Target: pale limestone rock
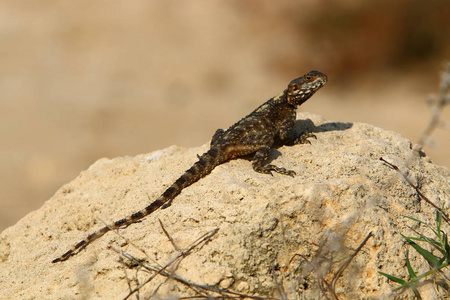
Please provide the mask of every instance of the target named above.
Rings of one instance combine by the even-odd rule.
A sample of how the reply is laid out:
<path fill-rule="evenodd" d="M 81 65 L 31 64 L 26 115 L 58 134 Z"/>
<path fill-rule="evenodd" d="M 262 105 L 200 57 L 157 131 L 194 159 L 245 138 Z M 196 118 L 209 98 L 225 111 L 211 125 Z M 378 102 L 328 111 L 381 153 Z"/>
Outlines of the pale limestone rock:
<path fill-rule="evenodd" d="M 279 290 L 283 287 L 288 299 L 317 299 L 320 295 L 316 274 L 337 269 L 370 231 L 374 234 L 337 282 L 336 291 L 341 299 L 380 299 L 390 296 L 392 284 L 378 274 L 379 270 L 399 276 L 407 275 L 404 265 L 406 248 L 400 234 L 412 234 L 407 226 L 419 227 L 401 215 L 407 215 L 423 220 L 432 220 L 435 212 L 427 203 L 419 201 L 415 191 L 379 160 L 381 156 L 399 166 L 412 180 L 421 182 L 422 191 L 438 205 L 448 210 L 449 170 L 435 165 L 426 157 L 420 157 L 411 150 L 412 144 L 398 134 L 369 125 L 331 122 L 315 115 L 304 113 L 297 125 L 299 130 L 309 127 L 318 137 L 309 145 L 283 147 L 273 151 L 274 164 L 297 171 L 295 178 L 277 174 L 273 176 L 256 173 L 246 159 L 237 159 L 217 167 L 210 175 L 184 190 L 168 209 L 162 210 L 119 232 L 163 266 L 178 253 L 163 233 L 157 219 L 161 220 L 179 247 L 185 248 L 201 235 L 215 228 L 221 228 L 210 242 L 183 260 L 176 268 L 169 268 L 181 277 L 199 284 L 209 284 L 251 294 L 280 297 Z M 99 160 L 74 180 L 60 188 L 42 208 L 29 214 L 0 235 L 0 299 L 121 299 L 127 295 L 127 282 L 117 254 L 106 246 L 112 245 L 141 258 L 145 257 L 112 231 L 67 261 L 55 264 L 50 262 L 88 234 L 102 226 L 143 208 L 196 161 L 196 155 L 208 150 L 205 145 L 199 148 L 185 149 L 174 146 L 145 155 Z M 168 280 L 158 289 L 157 297 L 164 298 L 191 295 L 185 286 Z M 317 254 L 318 246 L 324 243 L 323 251 L 331 253 L 330 259 L 311 264 L 302 263 L 302 256 L 310 260 Z M 428 266 L 410 250 L 410 259 L 417 269 L 425 270 Z M 150 284 L 141 290 L 141 297 L 150 296 L 156 285 Z M 434 298 L 433 289 L 423 290 L 427 299 Z M 132 279 L 137 272 L 127 269 L 127 274 Z M 140 271 L 139 279 L 142 283 L 147 275 Z M 163 282 L 160 277 L 154 284 Z"/>

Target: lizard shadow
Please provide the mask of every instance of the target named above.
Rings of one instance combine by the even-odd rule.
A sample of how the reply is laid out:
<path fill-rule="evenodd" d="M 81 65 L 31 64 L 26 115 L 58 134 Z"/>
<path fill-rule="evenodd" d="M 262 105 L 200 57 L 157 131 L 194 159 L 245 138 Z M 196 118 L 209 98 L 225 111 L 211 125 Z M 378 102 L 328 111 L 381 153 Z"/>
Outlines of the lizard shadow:
<path fill-rule="evenodd" d="M 325 132 L 332 131 L 342 131 L 347 130 L 353 127 L 353 123 L 347 122 L 348 123 L 338 122 L 330 122 L 322 124 L 318 126 L 315 125 L 312 120 L 308 119 L 304 119 L 306 120 L 297 120 L 294 126 L 294 130 L 299 133 L 306 131 L 313 133 Z"/>
<path fill-rule="evenodd" d="M 309 132 L 313 134 L 331 131 L 342 131 L 347 130 L 353 127 L 353 123 L 347 122 L 348 123 L 338 122 L 330 122 L 326 123 L 316 126 L 311 119 L 305 119 L 301 120 L 297 120 L 293 128 L 297 135 L 299 135 L 304 132 Z M 278 150 L 281 147 L 286 145 L 282 144 L 280 140 L 276 139 L 274 144 L 272 148 L 268 159 L 268 163 L 282 155 Z M 289 146 L 296 146 L 294 145 L 287 145 Z"/>

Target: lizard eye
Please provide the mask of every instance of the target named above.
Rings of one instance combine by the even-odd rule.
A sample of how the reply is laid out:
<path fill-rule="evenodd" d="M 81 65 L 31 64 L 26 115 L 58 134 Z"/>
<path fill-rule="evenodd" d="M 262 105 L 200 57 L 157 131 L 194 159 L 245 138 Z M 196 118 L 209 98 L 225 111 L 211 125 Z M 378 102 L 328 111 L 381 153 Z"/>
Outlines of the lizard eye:
<path fill-rule="evenodd" d="M 312 81 L 312 76 L 308 75 L 305 76 L 305 81 L 309 82 Z"/>

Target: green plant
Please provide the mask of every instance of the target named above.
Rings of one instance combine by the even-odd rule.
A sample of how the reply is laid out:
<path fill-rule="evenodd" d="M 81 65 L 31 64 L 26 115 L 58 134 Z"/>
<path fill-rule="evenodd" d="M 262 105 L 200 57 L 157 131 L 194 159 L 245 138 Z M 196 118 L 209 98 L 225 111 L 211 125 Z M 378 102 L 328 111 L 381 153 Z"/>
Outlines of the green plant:
<path fill-rule="evenodd" d="M 443 218 L 442 217 L 442 210 L 436 211 L 435 226 L 425 222 L 408 216 L 404 216 L 407 218 L 424 225 L 426 227 L 430 228 L 434 235 L 434 238 L 430 238 L 418 233 L 419 237 L 402 236 L 410 246 L 422 256 L 430 265 L 430 270 L 418 275 L 417 274 L 412 267 L 407 253 L 406 262 L 406 266 L 409 279 L 405 280 L 401 278 L 379 271 L 380 274 L 401 285 L 393 289 L 394 291 L 409 287 L 412 289 L 417 298 L 422 299 L 416 287 L 416 283 L 423 278 L 430 276 L 444 268 L 450 265 L 450 248 L 447 234 L 441 228 Z M 427 244 L 437 251 L 430 252 L 415 242 L 421 242 Z"/>

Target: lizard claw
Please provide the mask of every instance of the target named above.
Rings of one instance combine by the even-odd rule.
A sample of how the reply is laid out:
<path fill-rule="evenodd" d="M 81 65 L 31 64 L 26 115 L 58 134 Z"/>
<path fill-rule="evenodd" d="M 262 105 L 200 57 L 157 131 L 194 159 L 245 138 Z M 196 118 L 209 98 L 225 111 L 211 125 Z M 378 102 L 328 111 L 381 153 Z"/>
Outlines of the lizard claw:
<path fill-rule="evenodd" d="M 292 177 L 295 177 L 296 173 L 295 171 L 291 170 L 287 170 L 287 172 L 285 174 Z"/>

